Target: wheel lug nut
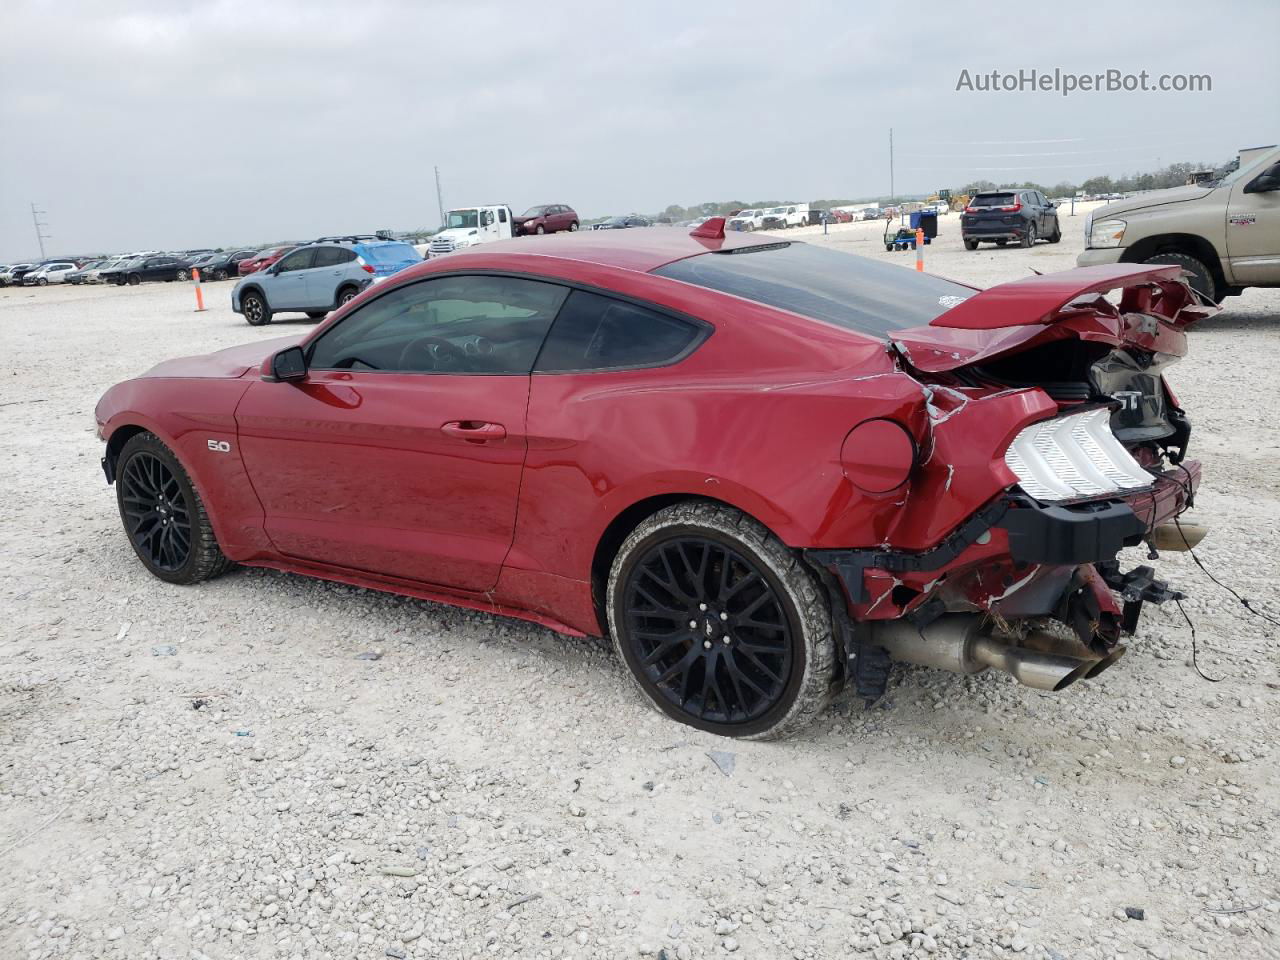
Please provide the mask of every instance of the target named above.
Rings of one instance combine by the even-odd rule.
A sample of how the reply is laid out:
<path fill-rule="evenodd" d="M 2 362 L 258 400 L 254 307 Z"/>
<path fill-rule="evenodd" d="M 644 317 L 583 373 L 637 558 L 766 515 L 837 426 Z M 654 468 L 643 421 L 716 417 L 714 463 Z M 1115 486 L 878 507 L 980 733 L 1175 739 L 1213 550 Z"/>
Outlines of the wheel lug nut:
<path fill-rule="evenodd" d="M 727 612 L 722 612 L 718 615 L 722 621 L 727 621 L 728 617 Z"/>
<path fill-rule="evenodd" d="M 704 648 L 709 649 L 712 647 L 712 642 L 709 640 L 705 640 L 704 643 Z"/>
<path fill-rule="evenodd" d="M 731 637 L 727 635 L 722 637 L 723 643 L 727 645 L 731 643 Z"/>
<path fill-rule="evenodd" d="M 705 603 L 700 603 L 699 606 L 699 610 L 703 612 L 707 611 L 707 604 Z"/>
<path fill-rule="evenodd" d="M 697 620 L 689 620 L 689 627 L 692 629 L 696 629 L 697 625 Z"/>

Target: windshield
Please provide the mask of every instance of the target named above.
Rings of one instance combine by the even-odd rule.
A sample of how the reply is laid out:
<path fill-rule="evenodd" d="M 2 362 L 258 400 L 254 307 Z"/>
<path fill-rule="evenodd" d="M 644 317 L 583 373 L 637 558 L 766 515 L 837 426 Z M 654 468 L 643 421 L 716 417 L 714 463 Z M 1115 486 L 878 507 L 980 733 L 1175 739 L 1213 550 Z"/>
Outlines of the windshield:
<path fill-rule="evenodd" d="M 784 243 L 697 255 L 654 269 L 655 274 L 773 306 L 879 338 L 895 330 L 924 325 L 975 293 L 974 289 L 938 278 L 905 270 L 899 266 L 802 243 Z"/>
<path fill-rule="evenodd" d="M 474 228 L 478 226 L 478 211 L 475 209 L 467 209 L 463 210 L 452 210 L 448 212 L 446 225 L 446 229 L 467 228 Z"/>
<path fill-rule="evenodd" d="M 525 218 L 531 218 L 541 216 L 546 212 L 546 206 L 534 206 L 525 211 L 521 216 Z"/>

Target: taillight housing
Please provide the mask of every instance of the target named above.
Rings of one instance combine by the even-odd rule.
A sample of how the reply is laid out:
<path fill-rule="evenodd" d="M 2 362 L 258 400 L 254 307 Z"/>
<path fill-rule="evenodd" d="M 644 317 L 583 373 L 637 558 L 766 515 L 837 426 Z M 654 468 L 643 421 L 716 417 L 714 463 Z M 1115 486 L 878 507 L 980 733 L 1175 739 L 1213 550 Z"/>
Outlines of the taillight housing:
<path fill-rule="evenodd" d="M 970 206 L 966 206 L 963 212 L 967 214 L 974 214 L 978 212 L 977 208 Z"/>
<path fill-rule="evenodd" d="M 375 268 L 370 264 L 359 257 L 357 259 L 362 269 L 369 274 L 375 274 Z"/>
<path fill-rule="evenodd" d="M 1016 212 L 1020 211 L 1022 206 L 1020 202 L 1019 202 L 1012 205 L 1000 207 L 1001 212 Z"/>

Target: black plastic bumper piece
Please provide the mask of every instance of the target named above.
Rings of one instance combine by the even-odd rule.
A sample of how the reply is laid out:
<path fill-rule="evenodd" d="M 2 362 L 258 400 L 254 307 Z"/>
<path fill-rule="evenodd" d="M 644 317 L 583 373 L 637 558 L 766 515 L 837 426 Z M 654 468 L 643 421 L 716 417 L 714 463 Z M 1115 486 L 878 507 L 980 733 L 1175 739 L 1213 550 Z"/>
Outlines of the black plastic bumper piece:
<path fill-rule="evenodd" d="M 996 525 L 1008 533 L 1011 555 L 1015 561 L 1040 564 L 1069 565 L 1111 561 L 1123 547 L 1136 545 L 1147 532 L 1147 527 L 1128 504 L 1118 501 L 1106 501 L 1069 506 L 1046 506 L 1025 502 L 1006 512 Z"/>

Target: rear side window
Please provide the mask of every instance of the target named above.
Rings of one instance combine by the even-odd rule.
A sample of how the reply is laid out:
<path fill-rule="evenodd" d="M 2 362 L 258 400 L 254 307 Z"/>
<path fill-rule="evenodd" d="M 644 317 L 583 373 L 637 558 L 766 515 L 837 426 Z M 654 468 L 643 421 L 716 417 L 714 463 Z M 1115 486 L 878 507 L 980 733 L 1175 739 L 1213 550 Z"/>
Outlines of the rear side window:
<path fill-rule="evenodd" d="M 354 252 L 345 248 L 333 247 L 321 247 L 316 250 L 313 266 L 318 268 L 334 266 L 349 262 L 355 258 Z"/>
<path fill-rule="evenodd" d="M 702 337 L 705 328 L 634 304 L 576 289 L 570 295 L 555 321 L 535 365 L 535 371 L 544 373 L 600 370 L 652 366 L 671 362 L 685 355 Z"/>

